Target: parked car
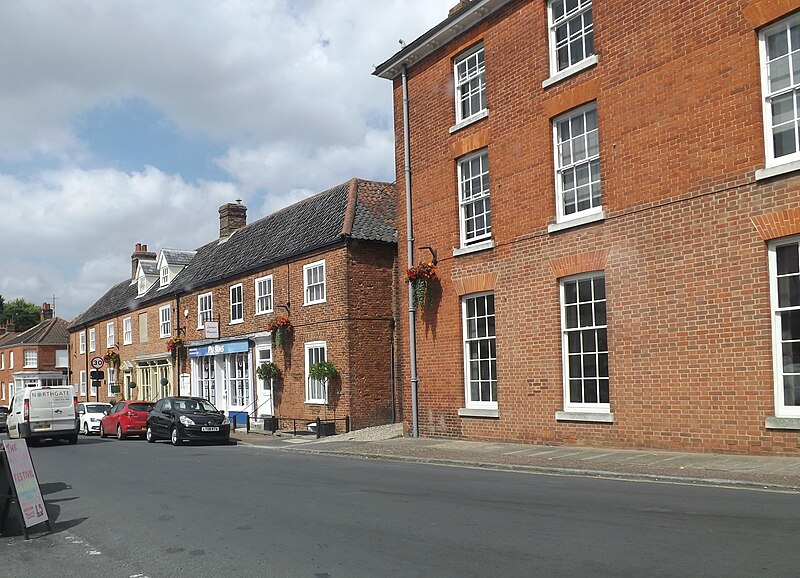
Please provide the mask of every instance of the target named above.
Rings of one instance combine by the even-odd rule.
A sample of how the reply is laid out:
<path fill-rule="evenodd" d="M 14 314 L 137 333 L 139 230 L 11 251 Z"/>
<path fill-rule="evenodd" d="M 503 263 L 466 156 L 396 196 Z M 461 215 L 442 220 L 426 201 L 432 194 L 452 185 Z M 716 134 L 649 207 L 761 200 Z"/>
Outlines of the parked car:
<path fill-rule="evenodd" d="M 144 439 L 148 415 L 154 406 L 155 402 L 128 400 L 119 402 L 111 408 L 101 420 L 100 429 L 101 437 L 115 435 L 119 440 L 129 436 L 137 436 Z"/>
<path fill-rule="evenodd" d="M 80 432 L 87 436 L 93 433 L 100 433 L 100 421 L 105 414 L 111 407 L 111 403 L 97 402 L 84 402 L 78 403 L 77 408 L 80 425 Z"/>
<path fill-rule="evenodd" d="M 146 424 L 146 438 L 148 442 L 152 443 L 159 439 L 169 439 L 173 445 L 178 446 L 184 441 L 198 441 L 224 443 L 228 443 L 230 439 L 230 421 L 208 400 L 197 397 L 167 397 L 158 401 L 148 416 Z"/>
<path fill-rule="evenodd" d="M 4 406 L 0 406 L 0 431 L 8 431 L 7 424 L 7 418 L 10 411 L 8 407 Z"/>

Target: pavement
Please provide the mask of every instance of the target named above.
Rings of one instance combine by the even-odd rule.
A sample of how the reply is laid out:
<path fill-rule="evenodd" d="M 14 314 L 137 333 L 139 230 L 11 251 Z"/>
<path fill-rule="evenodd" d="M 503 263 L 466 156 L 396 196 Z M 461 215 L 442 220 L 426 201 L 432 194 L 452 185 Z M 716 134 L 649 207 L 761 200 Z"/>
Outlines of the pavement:
<path fill-rule="evenodd" d="M 382 459 L 433 464 L 443 466 L 476 468 L 557 475 L 572 475 L 670 483 L 699 484 L 800 493 L 800 456 L 772 456 L 675 452 L 671 451 L 535 445 L 492 441 L 471 441 L 435 438 L 417 438 L 403 437 L 401 424 L 393 424 L 318 439 L 312 434 L 285 432 L 271 433 L 253 429 L 248 433 L 241 428 L 230 435 L 238 444 L 262 447 L 280 451 L 289 451 L 370 459 Z"/>

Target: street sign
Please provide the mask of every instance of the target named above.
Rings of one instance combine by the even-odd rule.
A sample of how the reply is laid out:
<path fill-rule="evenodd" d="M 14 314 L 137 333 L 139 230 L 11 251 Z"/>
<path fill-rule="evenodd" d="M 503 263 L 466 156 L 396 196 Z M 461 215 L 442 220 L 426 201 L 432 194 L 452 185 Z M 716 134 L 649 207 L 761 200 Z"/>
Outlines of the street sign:
<path fill-rule="evenodd" d="M 104 360 L 100 357 L 93 357 L 91 361 L 91 366 L 96 369 L 100 369 L 102 368 L 104 364 Z"/>
<path fill-rule="evenodd" d="M 98 380 L 92 380 L 91 383 L 91 387 L 96 389 L 100 387 L 100 381 Z"/>
<path fill-rule="evenodd" d="M 105 376 L 103 372 L 98 370 L 96 370 L 90 372 L 90 379 L 95 380 L 100 380 L 104 379 Z"/>

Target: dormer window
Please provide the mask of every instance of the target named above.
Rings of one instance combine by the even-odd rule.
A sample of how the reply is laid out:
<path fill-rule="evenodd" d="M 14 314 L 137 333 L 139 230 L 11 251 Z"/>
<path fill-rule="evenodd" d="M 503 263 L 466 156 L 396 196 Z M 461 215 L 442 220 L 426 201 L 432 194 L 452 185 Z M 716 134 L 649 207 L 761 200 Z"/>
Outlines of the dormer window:
<path fill-rule="evenodd" d="M 147 287 L 146 279 L 144 276 L 140 276 L 138 280 L 138 294 L 141 295 L 146 291 Z"/>
<path fill-rule="evenodd" d="M 169 267 L 166 265 L 160 268 L 160 278 L 161 286 L 165 286 L 169 284 L 170 280 L 169 271 Z"/>

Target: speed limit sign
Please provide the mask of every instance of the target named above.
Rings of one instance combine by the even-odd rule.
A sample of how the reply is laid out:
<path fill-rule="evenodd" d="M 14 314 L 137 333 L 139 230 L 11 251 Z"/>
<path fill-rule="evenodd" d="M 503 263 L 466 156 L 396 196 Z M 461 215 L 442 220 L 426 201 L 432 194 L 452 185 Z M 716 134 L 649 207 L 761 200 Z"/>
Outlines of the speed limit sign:
<path fill-rule="evenodd" d="M 100 357 L 95 357 L 91 359 L 91 366 L 96 369 L 100 369 L 102 368 L 104 364 L 104 360 Z"/>

